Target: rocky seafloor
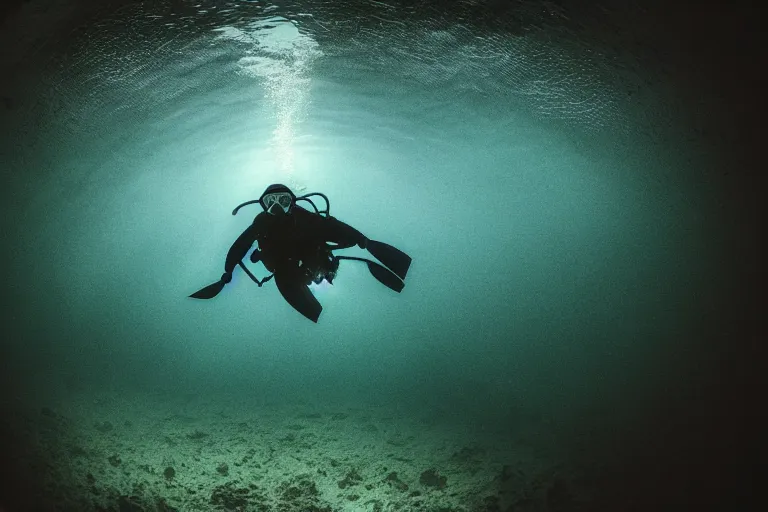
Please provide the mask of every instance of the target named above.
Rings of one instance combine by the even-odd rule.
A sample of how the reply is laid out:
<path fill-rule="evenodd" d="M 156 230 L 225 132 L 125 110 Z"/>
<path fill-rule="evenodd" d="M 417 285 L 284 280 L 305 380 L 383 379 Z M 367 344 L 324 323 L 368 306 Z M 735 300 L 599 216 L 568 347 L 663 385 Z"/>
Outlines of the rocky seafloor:
<path fill-rule="evenodd" d="M 122 512 L 133 511 L 294 511 L 299 512 L 374 511 L 494 512 L 587 510 L 588 499 L 576 476 L 538 445 L 546 425 L 540 422 L 501 437 L 471 426 L 402 414 L 388 407 L 337 407 L 329 411 L 317 406 L 287 405 L 242 406 L 217 400 L 191 398 L 172 402 L 140 396 L 130 398 L 109 395 L 23 409 L 5 418 L 6 440 L 13 441 L 4 463 L 13 471 L 5 511 L 26 510 Z"/>

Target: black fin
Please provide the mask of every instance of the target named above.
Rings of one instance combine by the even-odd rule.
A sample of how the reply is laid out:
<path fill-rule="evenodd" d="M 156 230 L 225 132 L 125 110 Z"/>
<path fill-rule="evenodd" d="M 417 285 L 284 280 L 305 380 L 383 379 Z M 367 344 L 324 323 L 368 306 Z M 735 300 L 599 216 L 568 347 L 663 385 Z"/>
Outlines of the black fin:
<path fill-rule="evenodd" d="M 400 279 L 404 280 L 411 264 L 412 260 L 407 254 L 388 244 L 373 240 L 368 240 L 366 248 L 369 252 L 397 275 Z"/>
<path fill-rule="evenodd" d="M 396 292 L 400 293 L 406 284 L 393 272 L 379 264 L 372 262 L 368 262 L 368 267 L 370 272 L 378 281 Z"/>
<path fill-rule="evenodd" d="M 213 298 L 219 294 L 222 290 L 226 284 L 223 280 L 217 282 L 207 286 L 200 290 L 190 295 L 189 297 L 199 299 L 209 299 Z"/>
<path fill-rule="evenodd" d="M 337 256 L 336 260 L 348 260 L 365 262 L 366 263 L 371 274 L 381 283 L 393 290 L 399 293 L 404 288 L 405 284 L 393 271 L 374 261 L 363 258 L 348 256 Z"/>

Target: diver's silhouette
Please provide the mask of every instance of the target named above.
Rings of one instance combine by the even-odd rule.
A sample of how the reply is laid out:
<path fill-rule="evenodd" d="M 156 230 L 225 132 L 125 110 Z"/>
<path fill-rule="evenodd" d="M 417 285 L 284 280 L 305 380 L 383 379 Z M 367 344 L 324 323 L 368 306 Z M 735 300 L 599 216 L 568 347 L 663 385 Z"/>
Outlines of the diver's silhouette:
<path fill-rule="evenodd" d="M 318 284 L 325 280 L 332 284 L 341 260 L 353 260 L 365 262 L 370 272 L 378 281 L 397 292 L 402 291 L 411 260 L 407 254 L 385 243 L 369 239 L 357 230 L 329 215 L 330 206 L 328 198 L 323 193 L 311 193 L 297 197 L 286 185 L 274 184 L 268 187 L 259 199 L 242 203 L 232 211 L 233 216 L 244 206 L 258 202 L 264 210 L 258 214 L 251 225 L 238 237 L 229 250 L 225 262 L 225 270 L 220 280 L 189 296 L 200 300 L 214 298 L 232 278 L 232 273 L 238 264 L 259 287 L 274 277 L 278 289 L 286 301 L 304 316 L 317 323 L 322 307 L 308 287 L 313 282 Z M 250 260 L 254 263 L 261 261 L 271 274 L 262 280 L 257 279 L 242 262 L 255 241 L 259 246 L 251 253 Z M 355 245 L 367 250 L 384 265 L 364 258 L 333 255 L 333 250 L 348 248 Z M 326 203 L 326 210 L 319 210 L 311 199 L 314 195 L 322 197 Z M 313 212 L 296 205 L 300 201 L 305 201 L 314 208 Z"/>

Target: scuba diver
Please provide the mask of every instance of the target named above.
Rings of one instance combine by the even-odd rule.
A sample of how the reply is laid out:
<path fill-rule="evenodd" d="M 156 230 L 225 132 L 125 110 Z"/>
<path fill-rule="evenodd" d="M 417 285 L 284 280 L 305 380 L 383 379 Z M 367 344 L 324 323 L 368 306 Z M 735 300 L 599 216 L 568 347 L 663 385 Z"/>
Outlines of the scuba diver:
<path fill-rule="evenodd" d="M 248 228 L 237 238 L 227 253 L 224 272 L 219 281 L 200 290 L 189 297 L 200 299 L 210 299 L 216 296 L 231 279 L 237 265 L 260 287 L 274 277 L 278 289 L 285 300 L 300 313 L 314 322 L 318 321 L 322 307 L 309 288 L 310 283 L 320 284 L 324 279 L 332 285 L 341 260 L 365 261 L 371 274 L 380 282 L 398 293 L 402 290 L 412 260 L 407 254 L 385 243 L 369 239 L 356 229 L 329 215 L 330 205 L 328 197 L 321 193 L 311 193 L 298 197 L 285 185 L 273 184 L 266 189 L 260 198 L 240 204 L 232 211 L 233 216 L 244 206 L 257 203 L 265 210 L 259 213 Z M 258 280 L 242 262 L 255 241 L 258 245 L 249 256 L 252 263 L 261 262 L 271 274 L 264 279 Z M 369 252 L 384 265 L 365 258 L 334 255 L 332 251 L 356 246 Z M 326 204 L 325 210 L 320 211 L 312 200 L 312 196 L 322 197 Z M 312 212 L 295 203 L 305 201 L 313 208 Z"/>

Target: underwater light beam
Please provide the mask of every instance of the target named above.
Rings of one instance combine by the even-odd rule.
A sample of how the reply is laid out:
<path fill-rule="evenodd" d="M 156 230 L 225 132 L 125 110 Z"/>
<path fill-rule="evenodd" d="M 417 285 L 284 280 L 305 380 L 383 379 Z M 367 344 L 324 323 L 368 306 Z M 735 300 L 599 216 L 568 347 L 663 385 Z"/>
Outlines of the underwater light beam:
<path fill-rule="evenodd" d="M 266 92 L 265 97 L 274 115 L 276 126 L 272 133 L 271 146 L 274 152 L 280 180 L 299 190 L 304 190 L 303 181 L 295 179 L 295 144 L 297 125 L 301 122 L 309 101 L 309 92 L 311 84 L 310 73 L 315 59 L 322 55 L 317 42 L 307 35 L 300 33 L 295 23 L 283 17 L 275 16 L 255 21 L 245 31 L 228 26 L 216 30 L 223 34 L 219 37 L 247 44 L 247 55 L 238 61 L 240 72 L 245 75 L 262 81 Z"/>

